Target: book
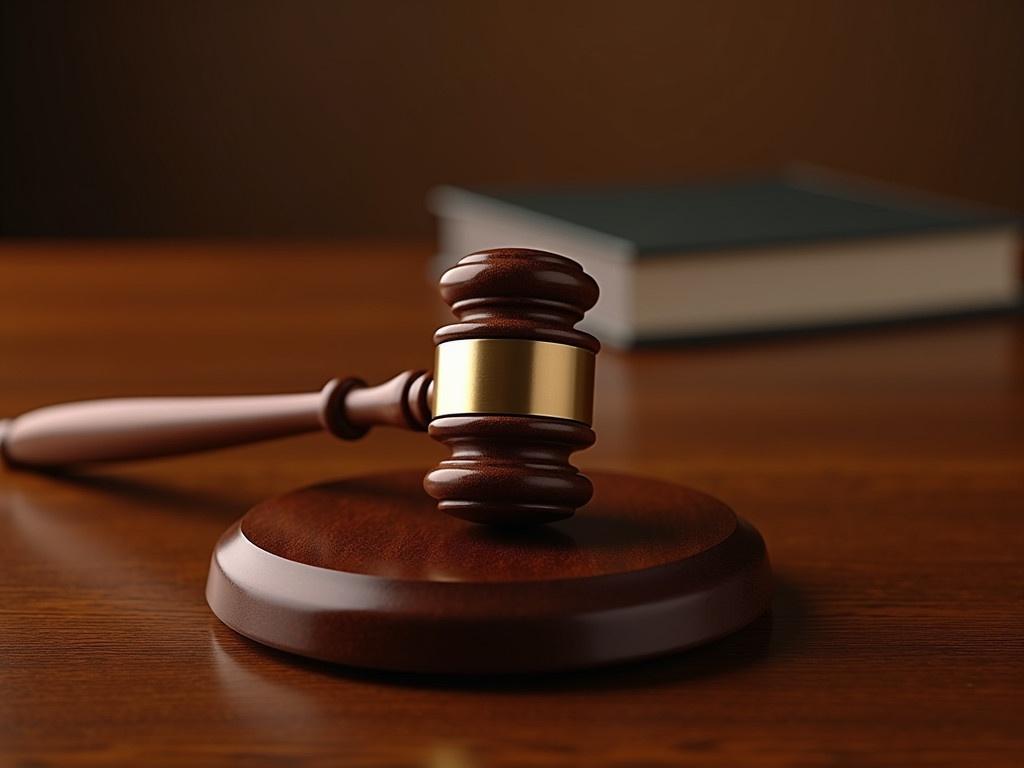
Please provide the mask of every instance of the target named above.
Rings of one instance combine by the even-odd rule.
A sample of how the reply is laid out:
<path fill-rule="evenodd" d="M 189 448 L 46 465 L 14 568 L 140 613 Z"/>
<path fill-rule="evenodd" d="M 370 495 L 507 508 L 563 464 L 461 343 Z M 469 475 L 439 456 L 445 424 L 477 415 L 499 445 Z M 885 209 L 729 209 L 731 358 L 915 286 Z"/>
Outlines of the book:
<path fill-rule="evenodd" d="M 1021 306 L 1021 222 L 1012 215 L 823 174 L 802 172 L 759 178 L 733 179 L 676 185 L 495 189 L 443 186 L 432 191 L 427 204 L 439 219 L 439 268 L 447 267 L 465 254 L 491 247 L 526 247 L 552 251 L 577 260 L 599 283 L 602 297 L 580 325 L 606 343 L 624 348 L 657 343 L 752 335 L 1014 309 Z"/>

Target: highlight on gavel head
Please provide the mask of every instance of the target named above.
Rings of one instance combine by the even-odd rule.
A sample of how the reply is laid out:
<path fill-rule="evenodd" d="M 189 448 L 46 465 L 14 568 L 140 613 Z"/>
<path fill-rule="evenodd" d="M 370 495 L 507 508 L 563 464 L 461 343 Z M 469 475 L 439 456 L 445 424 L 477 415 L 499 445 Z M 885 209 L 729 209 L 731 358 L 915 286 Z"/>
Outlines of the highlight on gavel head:
<path fill-rule="evenodd" d="M 441 295 L 458 320 L 435 332 L 436 355 L 430 435 L 451 449 L 451 456 L 432 469 L 424 479 L 424 487 L 444 512 L 470 521 L 499 525 L 529 525 L 565 519 L 589 501 L 594 491 L 590 480 L 569 463 L 570 454 L 593 444 L 592 416 L 595 357 L 601 345 L 594 337 L 573 327 L 598 300 L 598 284 L 573 260 L 543 251 L 524 249 L 495 249 L 468 255 L 443 274 L 440 284 Z"/>

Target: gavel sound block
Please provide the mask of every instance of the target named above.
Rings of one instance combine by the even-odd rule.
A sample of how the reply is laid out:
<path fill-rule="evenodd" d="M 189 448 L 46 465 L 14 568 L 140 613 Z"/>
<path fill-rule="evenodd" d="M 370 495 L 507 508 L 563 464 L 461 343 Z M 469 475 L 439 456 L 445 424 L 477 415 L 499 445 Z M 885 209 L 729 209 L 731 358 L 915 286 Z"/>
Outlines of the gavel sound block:
<path fill-rule="evenodd" d="M 281 650 L 360 667 L 438 673 L 503 673 L 587 667 L 657 655 L 703 643 L 741 628 L 768 608 L 772 580 L 764 543 L 756 530 L 712 497 L 670 483 L 607 473 L 579 474 L 568 457 L 595 442 L 591 419 L 596 339 L 574 327 L 598 298 L 597 284 L 573 261 L 552 254 L 522 249 L 500 249 L 469 255 L 442 276 L 441 292 L 457 319 L 437 332 L 435 374 L 409 370 L 374 388 L 355 378 L 332 381 L 317 393 L 234 398 L 175 398 L 102 401 L 45 408 L 0 425 L 0 450 L 13 467 L 38 468 L 165 455 L 230 445 L 324 428 L 341 439 L 358 439 L 376 424 L 425 431 L 451 449 L 451 456 L 428 472 L 391 473 L 350 478 L 297 490 L 259 504 L 223 535 L 214 551 L 207 586 L 207 601 L 220 620 L 245 636 Z"/>

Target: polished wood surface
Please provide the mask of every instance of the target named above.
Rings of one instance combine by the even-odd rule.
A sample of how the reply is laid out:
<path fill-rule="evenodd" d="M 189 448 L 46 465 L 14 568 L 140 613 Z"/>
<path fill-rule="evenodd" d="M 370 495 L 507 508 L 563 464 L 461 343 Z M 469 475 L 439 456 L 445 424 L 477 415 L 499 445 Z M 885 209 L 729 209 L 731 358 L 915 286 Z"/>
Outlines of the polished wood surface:
<path fill-rule="evenodd" d="M 5 472 L 0 479 L 0 762 L 28 764 L 299 764 L 464 766 L 563 765 L 1016 765 L 1024 745 L 1021 584 L 1024 578 L 1024 327 L 1015 319 L 994 319 L 744 344 L 623 354 L 602 352 L 598 368 L 594 447 L 576 456 L 581 467 L 636 472 L 709 491 L 759 527 L 768 543 L 777 579 L 773 615 L 720 642 L 666 659 L 599 671 L 514 680 L 465 682 L 361 673 L 291 658 L 240 638 L 211 615 L 202 595 L 211 551 L 222 531 L 255 502 L 298 486 L 360 473 L 431 465 L 445 450 L 421 434 L 380 429 L 357 443 L 341 443 L 323 435 L 60 477 Z M 375 382 L 402 368 L 431 366 L 430 332 L 447 316 L 426 273 L 427 247 L 144 244 L 28 245 L 0 247 L 0 413 L 8 415 L 67 399 L 112 396 L 301 391 L 353 369 Z"/>
<path fill-rule="evenodd" d="M 495 527 L 470 524 L 443 514 L 424 492 L 422 470 L 356 476 L 299 489 L 257 504 L 216 544 L 206 591 L 208 603 L 220 620 L 246 637 L 306 657 L 374 670 L 471 675 L 555 672 L 654 658 L 719 639 L 747 625 L 769 610 L 772 577 L 764 543 L 757 531 L 720 501 L 677 484 L 617 473 L 591 473 L 596 493 L 582 513 L 548 526 Z"/>

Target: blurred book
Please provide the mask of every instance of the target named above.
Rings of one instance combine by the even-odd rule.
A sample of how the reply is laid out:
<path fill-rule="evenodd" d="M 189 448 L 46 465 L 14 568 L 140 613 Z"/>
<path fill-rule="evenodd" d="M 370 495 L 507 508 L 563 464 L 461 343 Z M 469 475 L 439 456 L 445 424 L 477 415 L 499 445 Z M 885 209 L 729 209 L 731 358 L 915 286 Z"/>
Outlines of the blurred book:
<path fill-rule="evenodd" d="M 447 186 L 434 189 L 428 202 L 439 220 L 439 267 L 448 266 L 466 253 L 497 246 L 533 247 L 560 253 L 579 261 L 601 286 L 601 299 L 581 325 L 615 346 L 781 332 L 1003 310 L 1020 307 L 1020 222 L 1009 215 L 806 171 L 779 177 L 677 185 L 493 190 Z"/>

